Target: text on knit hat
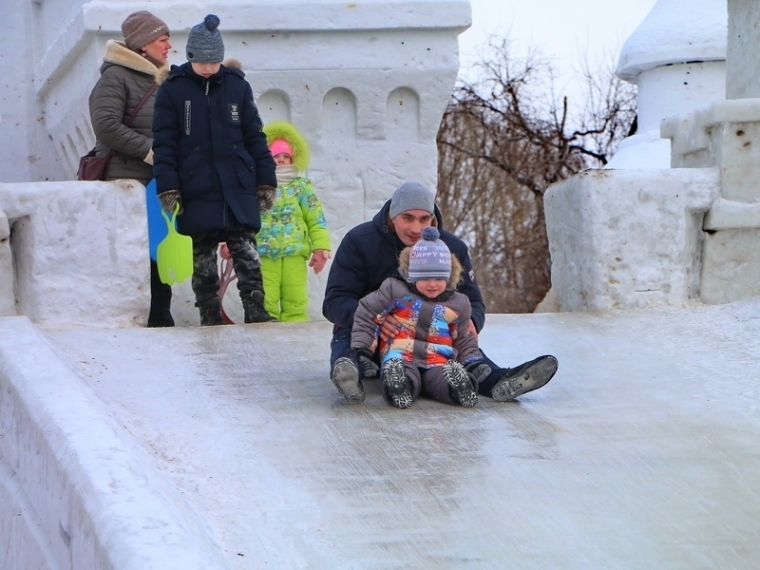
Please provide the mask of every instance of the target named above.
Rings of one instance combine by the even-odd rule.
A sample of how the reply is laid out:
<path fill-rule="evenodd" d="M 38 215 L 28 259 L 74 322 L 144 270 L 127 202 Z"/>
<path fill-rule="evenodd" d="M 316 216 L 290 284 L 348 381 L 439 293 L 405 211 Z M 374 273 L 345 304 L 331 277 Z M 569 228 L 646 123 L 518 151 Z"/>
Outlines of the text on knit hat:
<path fill-rule="evenodd" d="M 450 251 L 444 242 L 439 239 L 439 232 L 435 227 L 429 226 L 423 230 L 421 239 L 411 248 L 409 260 L 408 275 L 409 281 L 413 283 L 423 279 L 442 279 L 448 281 L 451 275 L 452 265 Z"/>

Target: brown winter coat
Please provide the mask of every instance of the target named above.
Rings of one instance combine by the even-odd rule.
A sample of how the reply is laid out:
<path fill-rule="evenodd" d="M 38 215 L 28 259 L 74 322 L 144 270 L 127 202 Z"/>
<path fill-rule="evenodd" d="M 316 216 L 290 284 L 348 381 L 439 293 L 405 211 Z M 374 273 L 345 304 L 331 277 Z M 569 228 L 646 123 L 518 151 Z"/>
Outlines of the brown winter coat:
<path fill-rule="evenodd" d="M 98 156 L 105 155 L 111 148 L 116 152 L 106 173 L 106 179 L 134 178 L 145 184 L 153 177 L 152 165 L 145 161 L 152 149 L 152 126 L 155 92 L 145 103 L 138 112 L 130 128 L 125 125 L 142 97 L 154 83 L 160 82 L 168 71 L 168 67 L 158 68 L 142 56 L 126 47 L 123 42 L 108 40 L 101 68 L 101 76 L 90 94 L 89 107 L 92 126 L 97 140 L 96 147 Z"/>

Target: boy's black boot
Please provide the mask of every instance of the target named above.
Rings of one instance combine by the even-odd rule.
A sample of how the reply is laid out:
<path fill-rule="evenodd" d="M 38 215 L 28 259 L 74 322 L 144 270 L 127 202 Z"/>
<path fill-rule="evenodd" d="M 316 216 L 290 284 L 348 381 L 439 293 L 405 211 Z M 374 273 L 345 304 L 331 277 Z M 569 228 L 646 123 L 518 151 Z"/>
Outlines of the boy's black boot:
<path fill-rule="evenodd" d="M 199 309 L 200 314 L 201 326 L 209 326 L 224 325 L 225 323 L 222 315 L 221 306 L 221 301 L 217 296 L 202 303 L 196 303 Z"/>
<path fill-rule="evenodd" d="M 443 365 L 443 374 L 449 386 L 451 396 L 463 407 L 470 408 L 475 406 L 478 402 L 478 396 L 470 376 L 464 367 L 458 361 L 450 360 Z"/>
<path fill-rule="evenodd" d="M 392 358 L 385 363 L 382 372 L 382 376 L 383 384 L 390 398 L 392 405 L 400 409 L 405 409 L 410 407 L 413 403 L 411 389 L 411 383 L 405 373 L 402 360 L 397 358 Z"/>
<path fill-rule="evenodd" d="M 257 323 L 274 321 L 278 320 L 272 316 L 264 309 L 264 294 L 259 291 L 252 291 L 251 293 L 244 295 L 240 295 L 244 310 L 244 323 Z"/>

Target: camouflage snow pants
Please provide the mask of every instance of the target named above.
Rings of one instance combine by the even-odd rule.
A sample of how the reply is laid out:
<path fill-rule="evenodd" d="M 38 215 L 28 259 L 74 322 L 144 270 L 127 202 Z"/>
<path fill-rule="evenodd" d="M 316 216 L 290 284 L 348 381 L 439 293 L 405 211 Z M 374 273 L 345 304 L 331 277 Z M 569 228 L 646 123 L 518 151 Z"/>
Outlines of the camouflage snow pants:
<path fill-rule="evenodd" d="M 192 288 L 196 298 L 196 306 L 218 296 L 219 282 L 219 271 L 217 255 L 218 248 L 220 243 L 226 242 L 230 252 L 237 280 L 237 284 L 241 298 L 249 295 L 253 292 L 259 292 L 263 295 L 263 281 L 260 263 L 260 259 L 256 246 L 255 235 L 252 231 L 240 230 L 222 230 L 192 235 L 193 249 L 194 272 L 192 278 Z"/>

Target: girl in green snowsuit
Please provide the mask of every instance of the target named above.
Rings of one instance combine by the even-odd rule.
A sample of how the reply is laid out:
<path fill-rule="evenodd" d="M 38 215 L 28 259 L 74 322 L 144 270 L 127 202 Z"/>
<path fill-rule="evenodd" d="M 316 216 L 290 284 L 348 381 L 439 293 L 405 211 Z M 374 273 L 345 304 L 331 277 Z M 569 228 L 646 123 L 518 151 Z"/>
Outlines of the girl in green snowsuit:
<path fill-rule="evenodd" d="M 264 130 L 271 153 L 277 165 L 276 170 L 278 184 L 272 209 L 261 215 L 262 226 L 257 236 L 258 251 L 261 259 L 265 297 L 265 309 L 270 315 L 283 322 L 308 320 L 307 263 L 317 274 L 321 272 L 330 256 L 330 240 L 323 209 L 309 180 L 299 174 L 307 169 L 309 162 L 309 151 L 306 141 L 292 124 L 282 121 L 265 125 Z"/>

